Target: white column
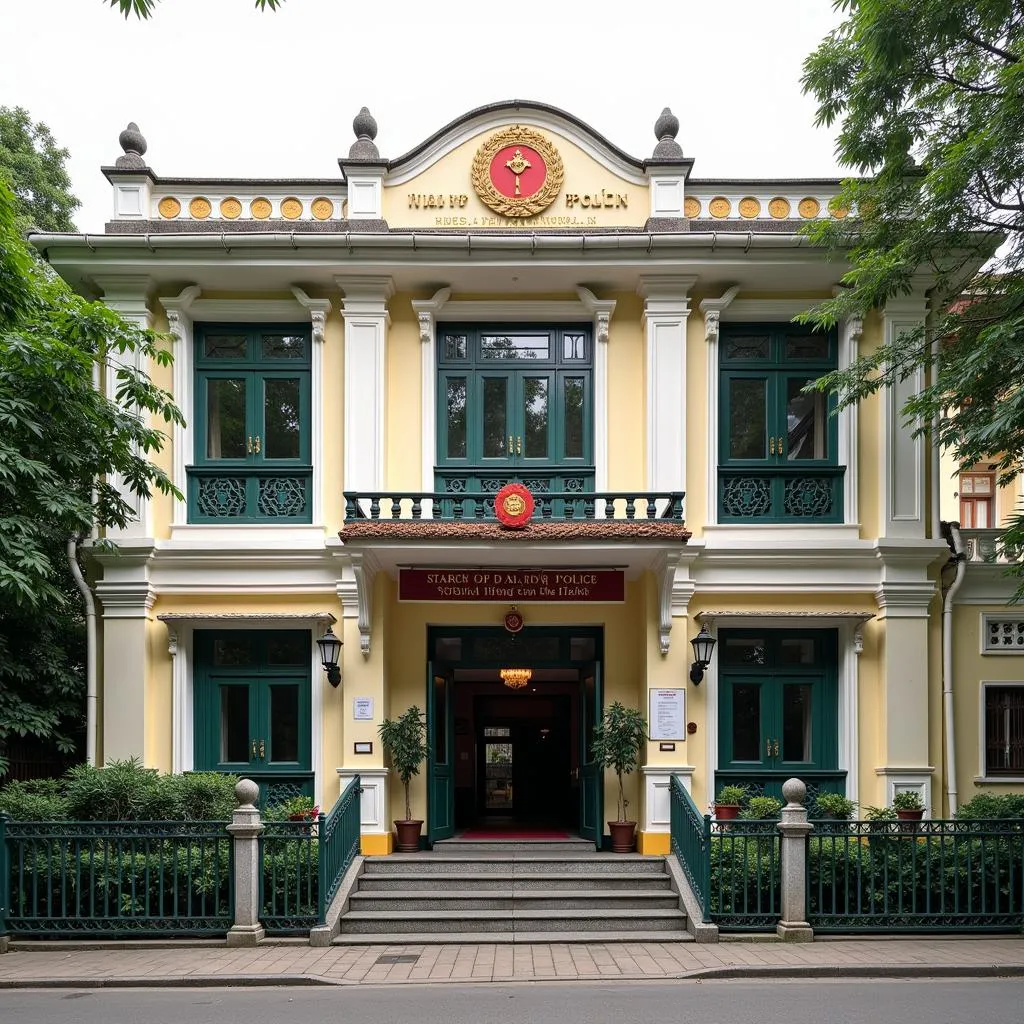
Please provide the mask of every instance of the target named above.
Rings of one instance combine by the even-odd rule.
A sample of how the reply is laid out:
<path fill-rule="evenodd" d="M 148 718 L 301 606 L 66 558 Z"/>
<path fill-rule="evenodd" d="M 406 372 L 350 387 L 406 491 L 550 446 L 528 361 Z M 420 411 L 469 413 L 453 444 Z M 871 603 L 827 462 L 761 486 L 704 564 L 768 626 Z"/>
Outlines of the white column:
<path fill-rule="evenodd" d="M 653 491 L 677 491 L 686 489 L 686 328 L 690 310 L 688 294 L 696 281 L 693 276 L 654 276 L 641 278 L 637 291 L 645 300 L 647 399 L 646 442 L 646 487 Z"/>
<path fill-rule="evenodd" d="M 924 437 L 912 435 L 917 423 L 905 423 L 902 409 L 907 399 L 924 387 L 924 370 L 919 366 L 906 379 L 897 381 L 882 392 L 883 420 L 882 424 L 881 481 L 882 511 L 880 534 L 887 537 L 924 538 L 927 524 L 925 510 L 925 462 Z M 889 300 L 883 312 L 883 343 L 890 346 L 903 335 L 909 335 L 924 327 L 927 310 L 927 300 L 921 293 L 907 297 Z"/>
<path fill-rule="evenodd" d="M 437 405 L 436 400 L 437 374 L 437 352 L 436 331 L 437 317 L 451 296 L 451 289 L 446 287 L 437 291 L 430 300 L 413 300 L 412 305 L 417 316 L 421 351 L 421 491 L 434 492 L 434 479 Z M 426 518 L 432 517 L 432 502 L 425 502 L 421 514 Z"/>
<path fill-rule="evenodd" d="M 104 304 L 115 310 L 126 320 L 144 329 L 152 329 L 153 317 L 148 305 L 148 296 L 153 283 L 148 277 L 135 275 L 124 276 L 96 277 L 95 282 L 102 292 Z M 133 537 L 147 537 L 151 535 L 150 502 L 133 493 L 119 474 L 112 474 L 112 483 L 135 513 L 135 519 L 123 529 L 111 526 L 105 532 L 111 540 Z M 134 353 L 109 353 L 104 368 L 103 392 L 112 402 L 116 399 L 118 362 L 148 373 L 149 369 L 144 354 Z"/>
<path fill-rule="evenodd" d="M 347 492 L 381 491 L 384 485 L 384 456 L 386 401 L 386 353 L 387 331 L 390 321 L 386 303 L 395 290 L 391 277 L 336 278 L 344 296 L 342 310 L 345 326 L 344 401 L 344 448 L 343 489 Z"/>
<path fill-rule="evenodd" d="M 853 403 L 839 413 L 838 454 L 839 463 L 846 466 L 844 490 L 844 523 L 849 524 L 859 523 L 859 498 L 858 443 L 859 403 Z M 863 320 L 857 316 L 843 319 L 839 326 L 838 368 L 845 369 L 858 359 L 860 341 L 863 336 Z"/>
<path fill-rule="evenodd" d="M 608 426 L 609 412 L 608 389 L 608 346 L 610 334 L 610 321 L 617 303 L 613 300 L 600 300 L 587 288 L 579 286 L 576 290 L 582 304 L 593 316 L 593 366 L 592 375 L 595 482 L 594 489 L 598 492 L 605 492 L 609 489 L 608 472 Z"/>

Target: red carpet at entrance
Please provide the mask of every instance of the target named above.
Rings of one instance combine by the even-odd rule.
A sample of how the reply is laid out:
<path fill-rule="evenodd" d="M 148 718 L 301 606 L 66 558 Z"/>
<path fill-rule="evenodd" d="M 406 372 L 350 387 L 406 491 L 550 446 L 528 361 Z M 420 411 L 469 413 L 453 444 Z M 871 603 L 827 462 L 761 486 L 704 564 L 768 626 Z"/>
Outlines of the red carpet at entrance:
<path fill-rule="evenodd" d="M 495 839 L 518 840 L 567 840 L 571 838 L 567 832 L 557 830 L 535 829 L 515 829 L 494 828 L 490 829 L 471 829 L 461 834 L 459 838 L 467 840 L 486 840 Z"/>

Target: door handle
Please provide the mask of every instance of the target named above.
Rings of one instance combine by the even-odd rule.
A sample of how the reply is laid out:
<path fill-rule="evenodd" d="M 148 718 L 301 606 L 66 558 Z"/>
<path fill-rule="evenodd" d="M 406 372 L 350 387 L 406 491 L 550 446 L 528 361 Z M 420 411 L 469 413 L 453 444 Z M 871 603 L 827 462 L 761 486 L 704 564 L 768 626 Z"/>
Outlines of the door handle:
<path fill-rule="evenodd" d="M 777 738 L 774 741 L 773 756 L 777 757 L 779 754 L 779 742 Z"/>
<path fill-rule="evenodd" d="M 516 454 L 521 456 L 522 450 L 522 441 L 521 436 L 517 436 L 516 441 Z"/>
<path fill-rule="evenodd" d="M 259 757 L 261 760 L 265 760 L 265 746 L 264 739 L 260 738 L 258 746 Z"/>
<path fill-rule="evenodd" d="M 508 446 L 507 451 L 508 455 L 514 454 L 514 440 L 513 435 L 508 435 Z"/>
<path fill-rule="evenodd" d="M 766 738 L 766 757 L 770 758 L 772 755 L 772 742 L 771 738 Z"/>
<path fill-rule="evenodd" d="M 254 761 L 258 756 L 257 752 L 258 748 L 257 745 L 257 741 L 254 737 L 251 742 L 251 757 Z"/>
<path fill-rule="evenodd" d="M 780 456 L 784 454 L 784 437 L 780 436 L 777 442 L 777 452 Z"/>
<path fill-rule="evenodd" d="M 774 456 L 775 452 L 775 439 L 773 435 L 769 440 L 769 454 Z"/>
<path fill-rule="evenodd" d="M 247 450 L 248 454 L 252 454 L 254 450 L 253 441 L 252 435 L 247 438 Z"/>
<path fill-rule="evenodd" d="M 261 439 L 258 434 L 255 438 L 255 447 L 254 449 L 256 454 L 259 454 L 261 450 Z"/>

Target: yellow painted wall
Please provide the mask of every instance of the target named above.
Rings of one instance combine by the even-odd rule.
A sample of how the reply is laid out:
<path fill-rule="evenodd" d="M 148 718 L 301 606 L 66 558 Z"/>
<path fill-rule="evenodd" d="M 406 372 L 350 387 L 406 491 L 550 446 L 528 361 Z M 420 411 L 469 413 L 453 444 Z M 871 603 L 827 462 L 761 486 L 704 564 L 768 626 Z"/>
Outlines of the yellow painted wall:
<path fill-rule="evenodd" d="M 599 293 L 598 298 L 614 299 L 617 304 L 609 327 L 608 358 L 608 479 L 610 489 L 644 488 L 645 484 L 646 449 L 645 443 L 646 423 L 645 335 L 642 319 L 643 302 L 633 293 Z"/>
<path fill-rule="evenodd" d="M 412 295 L 399 293 L 388 302 L 391 320 L 387 342 L 387 367 L 385 485 L 388 489 L 422 490 L 422 434 L 423 430 L 421 350 L 417 318 L 411 304 Z"/>

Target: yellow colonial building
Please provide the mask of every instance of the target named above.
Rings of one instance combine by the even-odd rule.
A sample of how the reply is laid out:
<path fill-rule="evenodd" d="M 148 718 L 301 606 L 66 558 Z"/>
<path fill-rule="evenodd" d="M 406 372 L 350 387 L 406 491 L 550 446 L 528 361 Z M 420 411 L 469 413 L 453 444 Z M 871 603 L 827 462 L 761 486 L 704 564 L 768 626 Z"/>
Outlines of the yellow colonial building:
<path fill-rule="evenodd" d="M 939 459 L 897 412 L 919 379 L 836 415 L 828 397 L 803 392 L 806 382 L 927 321 L 936 298 L 926 277 L 912 294 L 827 333 L 798 326 L 793 317 L 836 289 L 845 268 L 810 245 L 801 228 L 817 218 L 840 217 L 837 180 L 703 180 L 677 141 L 679 122 L 667 109 L 655 121 L 653 154 L 634 158 L 565 111 L 519 100 L 473 109 L 398 158 L 381 157 L 374 118 L 363 108 L 336 177 L 295 180 L 162 177 L 145 162 L 146 142 L 133 124 L 119 137 L 124 154 L 103 171 L 113 187 L 113 215 L 104 234 L 34 236 L 51 266 L 76 287 L 166 335 L 174 367 L 148 367 L 185 413 L 160 459 L 186 500 L 153 497 L 95 566 L 100 628 L 93 730 L 99 762 L 136 755 L 160 770 L 224 769 L 258 780 L 271 801 L 303 792 L 330 807 L 347 777 L 361 775 L 363 852 L 390 852 L 392 819 L 404 817 L 402 789 L 383 756 L 377 727 L 414 705 L 426 712 L 430 756 L 412 785 L 413 812 L 428 844 L 476 828 L 565 831 L 600 843 L 617 811 L 614 778 L 593 764 L 589 740 L 603 710 L 616 701 L 644 711 L 651 739 L 625 787 L 641 853 L 669 851 L 669 778 L 677 774 L 701 807 L 727 782 L 777 796 L 789 776 L 871 806 L 913 789 L 936 817 L 982 784 L 1024 776 L 1024 760 L 985 767 L 986 681 L 1024 679 L 1014 657 L 990 657 L 984 631 L 1013 588 L 992 574 L 972 590 L 973 562 L 958 570 L 941 525 Z M 944 683 L 943 596 L 955 570 L 968 578 L 957 605 L 956 694 Z M 329 631 L 343 642 L 337 671 L 325 672 L 318 643 Z M 718 641 L 704 666 L 690 643 L 702 630 Z M 956 772 L 946 748 L 956 718 Z M 1018 759 L 1024 722 L 1010 727 Z"/>

